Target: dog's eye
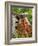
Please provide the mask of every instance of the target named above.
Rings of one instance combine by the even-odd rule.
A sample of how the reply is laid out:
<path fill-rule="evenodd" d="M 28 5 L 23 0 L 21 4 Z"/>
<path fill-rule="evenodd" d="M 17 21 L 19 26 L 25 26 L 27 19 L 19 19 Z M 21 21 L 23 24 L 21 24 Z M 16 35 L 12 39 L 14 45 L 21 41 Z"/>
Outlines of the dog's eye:
<path fill-rule="evenodd" d="M 17 20 L 16 23 L 18 23 Z"/>

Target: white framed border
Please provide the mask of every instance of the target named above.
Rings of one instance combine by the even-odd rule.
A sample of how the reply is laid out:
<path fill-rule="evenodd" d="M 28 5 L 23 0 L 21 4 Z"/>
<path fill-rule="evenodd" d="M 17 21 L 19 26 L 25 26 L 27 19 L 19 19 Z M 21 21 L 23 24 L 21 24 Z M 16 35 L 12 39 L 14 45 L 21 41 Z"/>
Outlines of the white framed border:
<path fill-rule="evenodd" d="M 37 42 L 37 34 L 36 36 L 37 32 L 37 4 L 33 3 L 26 3 L 14 2 L 5 2 L 5 21 L 6 21 L 5 25 L 6 23 L 5 28 L 6 26 L 5 31 L 5 43 L 8 44 L 21 43 L 32 43 Z M 33 7 L 33 8 L 32 12 L 33 10 L 32 15 L 32 38 L 14 38 L 16 39 L 12 38 L 11 37 L 11 30 L 10 32 L 11 28 L 10 22 L 11 22 L 10 9 L 11 5 L 14 6 L 20 6 L 29 7 Z"/>

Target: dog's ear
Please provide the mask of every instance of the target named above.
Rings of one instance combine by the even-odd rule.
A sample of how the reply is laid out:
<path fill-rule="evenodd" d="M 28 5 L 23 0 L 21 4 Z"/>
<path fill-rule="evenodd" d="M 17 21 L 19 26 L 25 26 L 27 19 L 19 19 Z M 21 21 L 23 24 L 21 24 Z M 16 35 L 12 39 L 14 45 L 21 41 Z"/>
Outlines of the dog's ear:
<path fill-rule="evenodd" d="M 15 17 L 19 20 L 20 19 L 19 16 L 17 16 Z"/>

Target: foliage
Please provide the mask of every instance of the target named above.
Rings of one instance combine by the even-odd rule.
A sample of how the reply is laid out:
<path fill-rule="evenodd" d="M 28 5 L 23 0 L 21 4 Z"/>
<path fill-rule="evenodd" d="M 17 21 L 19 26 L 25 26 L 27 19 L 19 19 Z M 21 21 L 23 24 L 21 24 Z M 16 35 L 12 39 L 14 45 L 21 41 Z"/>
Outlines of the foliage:
<path fill-rule="evenodd" d="M 30 8 L 21 8 L 15 7 L 11 7 L 11 12 L 16 14 L 25 13 L 26 12 L 30 15 L 32 15 L 32 9 Z"/>
<path fill-rule="evenodd" d="M 32 25 L 32 15 L 28 15 L 27 17 L 31 25 Z"/>

